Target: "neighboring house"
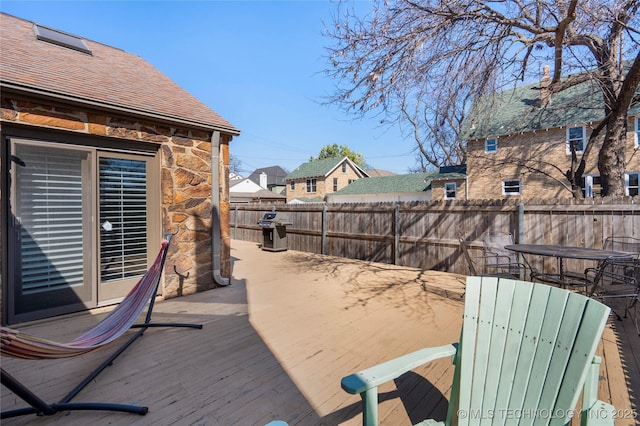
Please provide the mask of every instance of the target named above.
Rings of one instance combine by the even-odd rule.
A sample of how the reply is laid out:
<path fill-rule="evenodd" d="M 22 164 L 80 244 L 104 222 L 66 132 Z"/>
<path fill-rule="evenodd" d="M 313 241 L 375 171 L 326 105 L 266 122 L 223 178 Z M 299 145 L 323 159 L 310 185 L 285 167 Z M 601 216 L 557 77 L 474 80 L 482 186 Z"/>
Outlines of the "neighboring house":
<path fill-rule="evenodd" d="M 285 179 L 287 175 L 287 172 L 279 166 L 273 166 L 269 167 L 261 168 L 255 170 L 248 178 L 262 187 L 278 194 L 285 194 L 286 184 Z"/>
<path fill-rule="evenodd" d="M 287 189 L 286 193 L 287 197 L 287 203 L 293 200 L 312 199 L 323 200 L 326 195 L 338 191 L 356 180 L 370 176 L 366 172 L 347 157 L 311 161 L 301 165 L 289 174 L 286 178 Z"/>
<path fill-rule="evenodd" d="M 367 174 L 371 177 L 392 176 L 397 174 L 386 170 L 378 169 L 366 169 Z"/>
<path fill-rule="evenodd" d="M 421 173 L 374 177 L 357 180 L 341 190 L 326 196 L 326 201 L 330 203 L 384 202 L 411 201 L 429 201 L 435 199 L 456 199 L 465 200 L 466 181 L 465 166 L 452 166 L 450 167 L 442 167 L 438 172 Z"/>
<path fill-rule="evenodd" d="M 467 164 L 463 165 L 447 166 L 440 167 L 438 171 L 430 177 L 431 181 L 431 191 L 433 200 L 468 200 Z"/>
<path fill-rule="evenodd" d="M 236 183 L 245 179 L 245 178 L 240 175 L 236 174 L 237 173 L 230 172 L 229 175 L 229 185 L 232 186 Z"/>
<path fill-rule="evenodd" d="M 240 181 L 233 181 L 229 189 L 231 203 L 266 203 L 283 204 L 287 201 L 284 195 L 275 193 L 266 189 L 247 178 Z"/>
<path fill-rule="evenodd" d="M 571 192 L 561 183 L 569 184 L 564 174 L 570 168 L 571 160 L 570 144 L 576 147 L 579 160 L 593 129 L 604 119 L 602 96 L 595 82 L 587 82 L 550 96 L 545 89 L 549 80 L 547 68 L 540 83 L 516 88 L 479 99 L 472 108 L 462 130 L 463 137 L 467 142 L 467 155 L 468 193 L 470 199 L 495 199 L 511 197 L 538 198 L 573 197 Z M 637 153 L 640 130 L 640 105 L 635 104 L 629 112 L 629 116 L 626 148 L 626 195 L 638 195 L 638 184 L 640 172 L 640 153 Z M 600 144 L 595 145 L 584 173 L 583 192 L 587 197 L 599 195 L 600 187 L 597 165 Z"/>
<path fill-rule="evenodd" d="M 240 131 L 140 57 L 117 48 L 51 29 L 7 14 L 0 14 L 1 160 L 0 164 L 2 203 L 0 208 L 2 324 L 9 324 L 107 305 L 122 299 L 148 267 L 159 251 L 163 233 L 174 233 L 161 288 L 162 296 L 166 298 L 229 284 L 230 271 L 228 174 L 229 142 Z"/>

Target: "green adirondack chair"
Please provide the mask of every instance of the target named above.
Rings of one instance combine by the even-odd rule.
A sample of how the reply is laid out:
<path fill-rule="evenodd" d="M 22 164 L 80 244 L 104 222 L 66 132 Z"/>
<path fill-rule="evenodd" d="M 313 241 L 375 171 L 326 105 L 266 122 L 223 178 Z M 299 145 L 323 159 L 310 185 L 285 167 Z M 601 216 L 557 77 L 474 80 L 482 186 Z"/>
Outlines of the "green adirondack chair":
<path fill-rule="evenodd" d="M 378 386 L 402 375 L 421 365 L 438 358 L 452 356 L 455 369 L 447 417 L 445 423 L 432 420 L 423 421 L 420 425 L 442 425 L 526 424 L 563 425 L 569 423 L 574 415 L 579 395 L 583 391 L 582 408 L 580 413 L 582 425 L 614 425 L 615 408 L 597 399 L 600 358 L 594 355 L 609 314 L 609 308 L 590 298 L 558 288 L 522 281 L 491 277 L 467 277 L 464 316 L 460 343 L 423 349 L 345 377 L 341 381 L 342 389 L 352 394 L 360 394 L 363 401 L 363 425 L 378 425 Z"/>

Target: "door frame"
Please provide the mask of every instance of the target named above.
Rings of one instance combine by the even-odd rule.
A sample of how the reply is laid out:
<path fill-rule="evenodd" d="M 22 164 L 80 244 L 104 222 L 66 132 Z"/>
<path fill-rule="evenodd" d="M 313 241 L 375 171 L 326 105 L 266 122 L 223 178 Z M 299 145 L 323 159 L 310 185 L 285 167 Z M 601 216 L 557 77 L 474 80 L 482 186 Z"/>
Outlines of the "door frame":
<path fill-rule="evenodd" d="M 5 325 L 32 320 L 23 314 L 16 317 L 14 307 L 15 301 L 12 292 L 13 281 L 8 274 L 14 269 L 9 267 L 10 262 L 15 261 L 15 255 L 9 252 L 9 225 L 10 203 L 11 147 L 8 141 L 12 138 L 63 144 L 114 152 L 152 157 L 150 161 L 153 166 L 147 174 L 148 180 L 151 184 L 148 188 L 149 207 L 157 218 L 150 222 L 147 238 L 148 264 L 151 264 L 162 239 L 162 205 L 161 164 L 160 160 L 162 144 L 149 142 L 113 138 L 90 134 L 85 135 L 52 129 L 35 129 L 22 125 L 3 122 L 0 129 L 0 254 L 7 254 L 0 256 L 0 296 L 2 300 L 1 323 Z M 93 242 L 95 253 L 93 257 L 96 264 L 91 282 L 97 289 L 99 285 L 98 254 L 97 217 L 94 216 L 92 226 Z M 44 316 L 37 316 L 44 318 L 64 313 L 57 309 L 53 309 Z M 118 302 L 122 298 L 118 298 L 102 303 L 96 300 L 96 307 Z M 99 196 L 95 195 L 95 203 L 97 208 Z M 97 178 L 95 184 L 94 194 L 97 194 Z M 78 310 L 84 310 L 89 308 L 83 307 Z"/>

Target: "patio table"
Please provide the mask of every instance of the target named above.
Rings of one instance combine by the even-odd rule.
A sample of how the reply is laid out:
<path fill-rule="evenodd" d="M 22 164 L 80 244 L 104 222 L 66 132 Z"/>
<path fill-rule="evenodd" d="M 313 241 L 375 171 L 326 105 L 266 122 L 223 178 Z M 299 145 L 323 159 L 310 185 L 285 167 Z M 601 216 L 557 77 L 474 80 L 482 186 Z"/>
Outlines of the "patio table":
<path fill-rule="evenodd" d="M 631 260 L 637 253 L 582 247 L 578 247 L 558 245 L 534 244 L 515 244 L 505 246 L 506 249 L 523 254 L 530 254 L 556 258 L 558 262 L 558 274 L 551 274 L 541 273 L 532 268 L 531 277 L 565 286 L 570 285 L 588 285 L 586 275 L 582 279 L 581 274 L 567 273 L 564 269 L 564 259 L 570 259 L 591 260 L 601 262 L 612 257 L 616 257 L 622 260 Z M 524 256 L 525 263 L 529 264 Z"/>

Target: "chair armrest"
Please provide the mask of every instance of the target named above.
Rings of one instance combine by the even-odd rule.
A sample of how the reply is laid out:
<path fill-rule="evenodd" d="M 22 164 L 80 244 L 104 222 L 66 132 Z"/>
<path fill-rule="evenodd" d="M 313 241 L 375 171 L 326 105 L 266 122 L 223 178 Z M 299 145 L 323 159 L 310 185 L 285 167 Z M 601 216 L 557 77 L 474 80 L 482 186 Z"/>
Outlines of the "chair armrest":
<path fill-rule="evenodd" d="M 351 394 L 359 394 L 376 387 L 386 382 L 394 379 L 414 369 L 419 366 L 436 359 L 455 355 L 458 345 L 458 343 L 438 347 L 422 349 L 414 352 L 385 362 L 345 377 L 341 381 L 342 389 Z"/>
<path fill-rule="evenodd" d="M 595 356 L 591 364 L 588 368 L 584 386 L 583 393 L 581 420 L 581 426 L 613 426 L 616 413 L 616 409 L 611 405 L 597 399 L 598 390 L 599 374 L 600 365 L 602 360 L 600 356 Z"/>
<path fill-rule="evenodd" d="M 587 410 L 584 410 L 581 417 L 581 426 L 615 426 L 616 410 L 613 406 L 602 401 L 598 400 L 592 407 Z"/>

